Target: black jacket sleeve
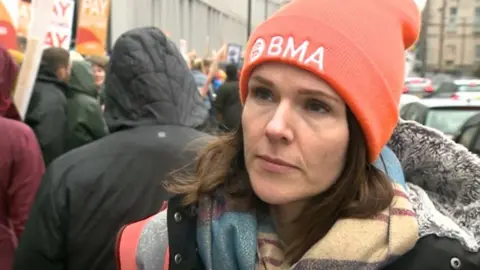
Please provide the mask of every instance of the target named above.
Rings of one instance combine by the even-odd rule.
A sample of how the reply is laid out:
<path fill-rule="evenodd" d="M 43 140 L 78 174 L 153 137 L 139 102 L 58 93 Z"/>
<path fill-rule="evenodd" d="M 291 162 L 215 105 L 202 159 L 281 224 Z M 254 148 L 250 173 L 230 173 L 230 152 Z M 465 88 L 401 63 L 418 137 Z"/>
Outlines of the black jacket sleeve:
<path fill-rule="evenodd" d="M 47 166 L 56 158 L 65 152 L 65 136 L 67 125 L 67 107 L 66 98 L 62 96 L 55 96 L 53 97 L 49 97 L 48 103 L 43 106 L 39 106 L 34 108 L 27 113 L 26 119 L 26 123 L 33 129 L 38 140 L 41 148 L 45 164 Z"/>
<path fill-rule="evenodd" d="M 55 270 L 62 270 L 67 269 L 66 260 L 66 244 L 65 239 L 67 223 L 67 194 L 66 187 L 58 185 L 61 176 L 56 173 L 54 167 L 50 167 L 44 176 L 33 205 L 24 231 L 20 239 L 19 245 L 16 251 L 13 270 L 20 270 L 42 269 Z"/>

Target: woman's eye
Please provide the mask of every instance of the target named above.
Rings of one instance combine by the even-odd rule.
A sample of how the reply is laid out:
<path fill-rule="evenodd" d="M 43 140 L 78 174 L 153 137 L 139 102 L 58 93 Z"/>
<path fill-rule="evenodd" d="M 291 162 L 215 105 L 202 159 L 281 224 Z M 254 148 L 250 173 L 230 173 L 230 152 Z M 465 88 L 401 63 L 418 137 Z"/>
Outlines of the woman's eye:
<path fill-rule="evenodd" d="M 329 107 L 323 103 L 317 100 L 308 100 L 306 103 L 306 109 L 313 112 L 321 113 L 325 113 L 329 111 Z"/>
<path fill-rule="evenodd" d="M 271 91 L 267 89 L 262 87 L 258 87 L 258 88 L 253 89 L 253 93 L 256 98 L 263 100 L 269 101 L 273 100 L 273 97 Z"/>

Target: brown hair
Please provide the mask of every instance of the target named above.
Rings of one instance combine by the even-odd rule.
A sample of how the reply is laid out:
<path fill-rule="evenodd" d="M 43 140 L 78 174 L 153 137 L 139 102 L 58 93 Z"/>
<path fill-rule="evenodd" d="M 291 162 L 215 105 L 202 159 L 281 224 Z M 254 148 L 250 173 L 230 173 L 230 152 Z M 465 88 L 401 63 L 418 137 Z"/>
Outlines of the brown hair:
<path fill-rule="evenodd" d="M 308 206 L 303 211 L 294 223 L 295 241 L 288 245 L 285 252 L 286 258 L 293 263 L 299 260 L 308 249 L 327 234 L 336 221 L 340 218 L 369 218 L 384 210 L 390 205 L 394 195 L 392 186 L 388 177 L 368 162 L 367 149 L 364 136 L 358 123 L 352 113 L 348 110 L 347 117 L 350 135 L 346 157 L 346 162 L 340 177 L 327 191 L 312 198 Z M 184 203 L 188 205 L 197 203 L 201 194 L 210 194 L 218 187 L 223 187 L 229 207 L 242 211 L 254 209 L 258 211 L 264 211 L 268 209 L 268 205 L 260 200 L 253 191 L 249 180 L 244 161 L 242 129 L 220 138 L 209 145 L 199 154 L 194 175 L 174 174 L 175 180 L 166 187 L 171 193 L 184 195 Z"/>
<path fill-rule="evenodd" d="M 52 47 L 44 50 L 42 55 L 41 62 L 43 64 L 47 66 L 51 71 L 55 72 L 60 68 L 68 67 L 70 63 L 70 55 L 69 51 L 59 47 Z"/>
<path fill-rule="evenodd" d="M 204 62 L 200 59 L 195 59 L 193 60 L 192 61 L 191 68 L 194 70 L 201 70 L 202 68 L 202 62 Z"/>
<path fill-rule="evenodd" d="M 106 70 L 107 66 L 108 66 L 109 58 L 105 56 L 99 56 L 93 55 L 86 58 L 86 60 L 90 62 L 93 65 L 95 65 L 103 69 L 104 70 Z"/>
<path fill-rule="evenodd" d="M 213 62 L 211 59 L 205 58 L 202 61 L 202 69 L 204 69 L 209 70 Z"/>

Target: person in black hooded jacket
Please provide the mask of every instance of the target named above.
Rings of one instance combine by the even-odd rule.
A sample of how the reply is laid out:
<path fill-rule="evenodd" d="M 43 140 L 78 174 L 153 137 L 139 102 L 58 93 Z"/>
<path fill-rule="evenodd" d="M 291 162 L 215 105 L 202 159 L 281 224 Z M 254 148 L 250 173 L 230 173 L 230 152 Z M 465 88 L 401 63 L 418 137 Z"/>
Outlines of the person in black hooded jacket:
<path fill-rule="evenodd" d="M 125 225 L 152 215 L 160 210 L 163 202 L 170 197 L 162 185 L 170 172 L 192 163 L 197 145 L 201 146 L 210 136 L 195 129 L 207 120 L 208 112 L 197 89 L 194 79 L 177 47 L 157 28 L 150 27 L 131 30 L 119 37 L 113 49 L 105 83 L 105 118 L 111 134 L 101 139 L 71 151 L 54 161 L 48 169 L 43 179 L 15 257 L 14 270 L 46 269 L 51 270 L 112 270 L 116 269 L 115 249 L 116 233 Z"/>

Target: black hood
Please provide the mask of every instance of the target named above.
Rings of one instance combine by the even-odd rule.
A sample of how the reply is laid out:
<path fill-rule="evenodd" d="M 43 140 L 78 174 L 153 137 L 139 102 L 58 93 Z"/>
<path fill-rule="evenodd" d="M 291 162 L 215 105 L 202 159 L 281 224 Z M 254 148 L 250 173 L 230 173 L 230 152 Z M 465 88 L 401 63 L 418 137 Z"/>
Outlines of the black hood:
<path fill-rule="evenodd" d="M 111 56 L 105 82 L 105 119 L 111 132 L 121 129 L 145 125 L 181 125 L 195 128 L 205 123 L 208 117 L 208 110 L 200 95 L 194 79 L 186 63 L 178 49 L 157 27 L 146 27 L 128 31 L 119 37 L 114 46 Z"/>

